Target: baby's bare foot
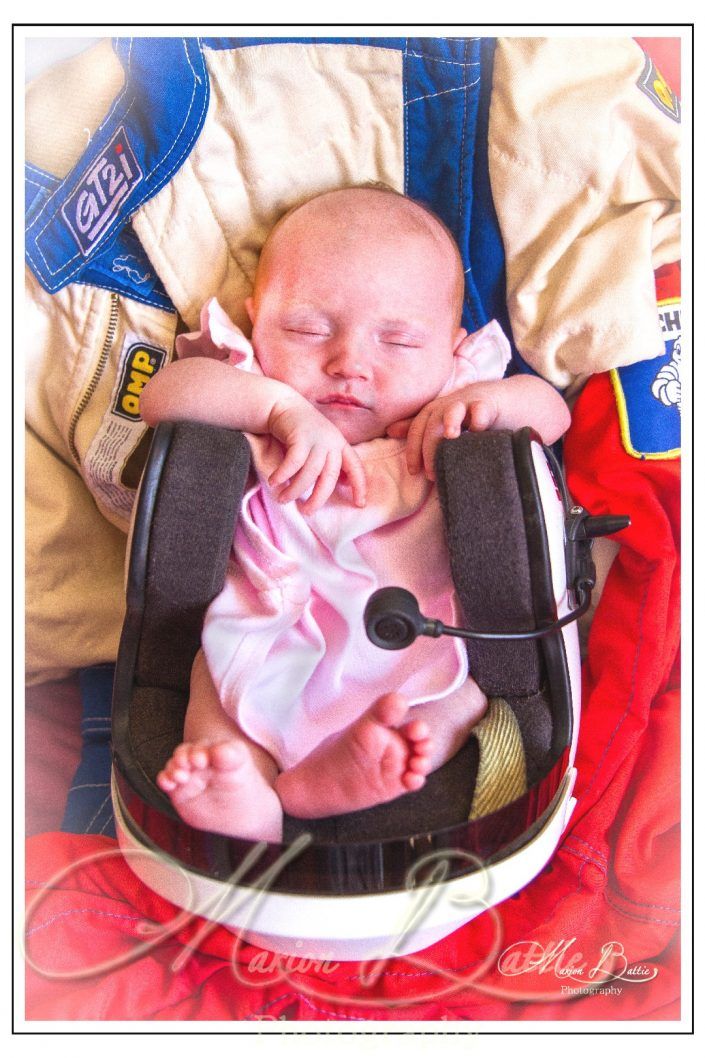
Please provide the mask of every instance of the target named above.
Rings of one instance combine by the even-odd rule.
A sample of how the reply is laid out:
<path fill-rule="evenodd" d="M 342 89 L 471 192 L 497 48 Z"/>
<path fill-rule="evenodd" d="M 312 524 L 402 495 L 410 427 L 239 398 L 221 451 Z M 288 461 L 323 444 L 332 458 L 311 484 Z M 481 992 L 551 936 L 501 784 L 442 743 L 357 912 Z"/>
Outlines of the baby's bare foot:
<path fill-rule="evenodd" d="M 235 740 L 212 744 L 198 743 L 184 743 L 179 746 L 157 777 L 157 785 L 168 795 L 181 818 L 195 828 L 253 840 L 282 841 L 282 810 L 278 797 L 256 769 L 246 746 Z"/>
<path fill-rule="evenodd" d="M 366 808 L 389 801 L 407 792 L 420 789 L 431 767 L 429 729 L 426 721 L 414 720 L 402 724 L 409 708 L 408 700 L 395 692 L 378 698 L 364 715 L 342 732 L 325 741 L 295 767 L 277 777 L 275 787 L 285 811 L 298 818 L 317 818 Z"/>

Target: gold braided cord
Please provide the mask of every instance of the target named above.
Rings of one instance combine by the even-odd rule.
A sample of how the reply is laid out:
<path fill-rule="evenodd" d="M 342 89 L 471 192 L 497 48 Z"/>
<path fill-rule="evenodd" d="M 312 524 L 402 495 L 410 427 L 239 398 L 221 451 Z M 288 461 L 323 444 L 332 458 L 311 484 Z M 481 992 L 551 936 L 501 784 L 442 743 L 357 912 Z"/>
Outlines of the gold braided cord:
<path fill-rule="evenodd" d="M 496 811 L 524 794 L 527 788 L 525 755 L 519 726 L 514 712 L 503 698 L 492 698 L 489 702 L 486 714 L 473 731 L 479 742 L 479 761 L 477 778 L 469 819 L 473 820 Z"/>

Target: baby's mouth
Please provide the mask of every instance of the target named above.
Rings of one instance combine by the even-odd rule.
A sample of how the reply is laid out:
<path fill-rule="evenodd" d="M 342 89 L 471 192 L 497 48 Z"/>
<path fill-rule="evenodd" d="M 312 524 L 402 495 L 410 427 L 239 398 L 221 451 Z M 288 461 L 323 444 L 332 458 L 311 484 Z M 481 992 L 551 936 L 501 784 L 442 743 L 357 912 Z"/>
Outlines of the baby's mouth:
<path fill-rule="evenodd" d="M 340 393 L 334 393 L 317 399 L 316 403 L 320 405 L 347 407 L 365 409 L 369 407 L 350 394 Z"/>

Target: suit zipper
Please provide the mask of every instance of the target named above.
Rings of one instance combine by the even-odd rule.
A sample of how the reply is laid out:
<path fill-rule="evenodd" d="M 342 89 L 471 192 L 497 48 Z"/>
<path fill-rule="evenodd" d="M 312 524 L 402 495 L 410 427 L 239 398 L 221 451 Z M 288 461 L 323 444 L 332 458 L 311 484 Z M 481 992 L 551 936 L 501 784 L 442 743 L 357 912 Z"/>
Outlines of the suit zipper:
<path fill-rule="evenodd" d="M 110 297 L 110 309 L 108 325 L 99 359 L 90 382 L 74 412 L 70 421 L 68 432 L 68 445 L 76 464 L 80 466 L 80 459 L 75 442 L 75 434 L 78 422 L 80 418 L 91 399 L 97 387 L 106 365 L 114 340 L 117 327 L 119 308 L 119 299 L 117 293 L 111 292 Z"/>

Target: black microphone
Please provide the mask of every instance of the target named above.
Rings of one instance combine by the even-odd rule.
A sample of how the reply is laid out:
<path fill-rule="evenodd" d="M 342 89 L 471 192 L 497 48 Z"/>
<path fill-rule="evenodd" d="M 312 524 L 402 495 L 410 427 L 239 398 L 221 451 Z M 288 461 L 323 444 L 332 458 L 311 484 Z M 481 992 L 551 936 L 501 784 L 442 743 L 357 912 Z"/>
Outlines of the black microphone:
<path fill-rule="evenodd" d="M 421 614 L 416 597 L 408 590 L 398 587 L 389 587 L 377 590 L 370 597 L 365 608 L 364 617 L 367 636 L 374 644 L 383 649 L 394 650 L 407 647 L 420 635 L 439 637 L 443 632 L 443 625 L 438 621 L 428 620 Z"/>
<path fill-rule="evenodd" d="M 519 632 L 478 632 L 446 625 L 437 619 L 426 618 L 420 611 L 416 597 L 408 590 L 398 587 L 390 587 L 377 590 L 370 597 L 364 610 L 364 619 L 367 635 L 371 642 L 382 649 L 393 650 L 406 648 L 420 635 L 436 638 L 442 635 L 450 635 L 467 639 L 482 640 L 528 640 L 541 638 L 553 633 L 579 617 L 589 608 L 590 592 L 579 585 L 576 592 L 579 605 L 568 614 L 541 628 Z"/>

